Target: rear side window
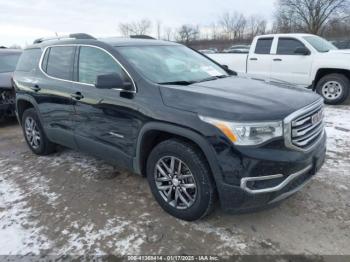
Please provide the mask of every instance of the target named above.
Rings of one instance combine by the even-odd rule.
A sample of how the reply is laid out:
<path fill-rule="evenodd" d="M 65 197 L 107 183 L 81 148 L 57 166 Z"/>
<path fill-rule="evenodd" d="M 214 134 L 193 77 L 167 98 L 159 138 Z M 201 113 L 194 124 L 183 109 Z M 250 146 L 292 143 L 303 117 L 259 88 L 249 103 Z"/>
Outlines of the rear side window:
<path fill-rule="evenodd" d="M 47 50 L 45 54 L 44 60 L 42 67 L 45 72 L 50 76 L 66 80 L 72 80 L 73 76 L 73 66 L 75 47 L 71 46 L 59 46 L 55 47 L 52 47 Z M 46 62 L 48 64 L 43 64 Z"/>
<path fill-rule="evenodd" d="M 0 55 L 0 73 L 11 72 L 15 71 L 16 66 L 19 58 L 20 54 L 10 54 L 6 55 Z"/>
<path fill-rule="evenodd" d="M 273 40 L 273 38 L 259 38 L 257 42 L 255 52 L 257 54 L 270 54 L 271 49 Z"/>
<path fill-rule="evenodd" d="M 295 55 L 296 48 L 305 47 L 301 42 L 295 39 L 289 38 L 280 38 L 278 42 L 277 53 L 277 54 L 282 55 Z"/>
<path fill-rule="evenodd" d="M 100 75 L 116 73 L 120 75 L 122 78 L 127 79 L 126 74 L 120 65 L 107 53 L 100 49 L 92 47 L 86 47 L 84 46 L 80 48 L 79 59 L 79 63 L 78 78 L 79 82 L 84 83 L 91 84 L 95 84 L 97 76 Z"/>
<path fill-rule="evenodd" d="M 19 59 L 16 69 L 16 71 L 19 71 L 30 72 L 34 70 L 38 67 L 42 52 L 41 49 L 37 48 L 33 49 L 28 49 L 24 50 L 22 54 Z"/>

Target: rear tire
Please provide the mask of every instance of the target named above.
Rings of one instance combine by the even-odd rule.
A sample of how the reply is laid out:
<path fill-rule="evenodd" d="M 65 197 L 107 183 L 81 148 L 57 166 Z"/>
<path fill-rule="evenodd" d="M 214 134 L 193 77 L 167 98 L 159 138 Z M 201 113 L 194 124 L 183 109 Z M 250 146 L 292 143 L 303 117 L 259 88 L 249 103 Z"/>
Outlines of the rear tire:
<path fill-rule="evenodd" d="M 47 155 L 55 151 L 55 144 L 48 140 L 47 136 L 46 136 L 36 111 L 34 108 L 30 108 L 25 110 L 22 117 L 22 127 L 25 139 L 31 151 L 38 155 Z"/>
<path fill-rule="evenodd" d="M 332 74 L 330 74 L 323 77 L 319 80 L 316 86 L 316 92 L 322 96 L 323 97 L 326 104 L 333 104 L 331 105 L 339 104 L 345 101 L 347 98 L 349 94 L 350 86 L 350 80 L 344 75 L 336 73 Z"/>
<path fill-rule="evenodd" d="M 206 160 L 201 151 L 191 144 L 176 139 L 172 139 L 160 143 L 153 149 L 147 161 L 147 178 L 152 192 L 159 205 L 167 212 L 173 216 L 186 221 L 192 221 L 200 219 L 208 215 L 213 209 L 216 197 L 215 190 L 215 185 L 211 175 L 210 169 Z"/>

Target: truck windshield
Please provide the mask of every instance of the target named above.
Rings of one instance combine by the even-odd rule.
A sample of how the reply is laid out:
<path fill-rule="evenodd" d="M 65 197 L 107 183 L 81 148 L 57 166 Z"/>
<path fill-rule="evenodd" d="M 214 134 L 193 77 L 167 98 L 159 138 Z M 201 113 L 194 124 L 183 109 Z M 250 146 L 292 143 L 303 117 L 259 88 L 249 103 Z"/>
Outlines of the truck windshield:
<path fill-rule="evenodd" d="M 334 46 L 334 45 L 322 38 L 317 36 L 304 36 L 303 38 L 310 44 L 319 52 L 325 53 L 323 52 L 329 52 L 330 50 L 334 50 L 338 49 L 338 48 Z"/>
<path fill-rule="evenodd" d="M 192 50 L 183 46 L 125 46 L 123 47 L 117 47 L 118 50 L 124 58 L 134 66 L 137 71 L 153 82 L 161 84 L 170 84 L 187 85 L 196 82 L 212 80 L 228 76 L 225 70 L 208 59 Z"/>
<path fill-rule="evenodd" d="M 11 72 L 15 71 L 15 70 L 20 54 L 11 54 L 7 55 L 0 55 L 0 73 L 4 73 Z"/>

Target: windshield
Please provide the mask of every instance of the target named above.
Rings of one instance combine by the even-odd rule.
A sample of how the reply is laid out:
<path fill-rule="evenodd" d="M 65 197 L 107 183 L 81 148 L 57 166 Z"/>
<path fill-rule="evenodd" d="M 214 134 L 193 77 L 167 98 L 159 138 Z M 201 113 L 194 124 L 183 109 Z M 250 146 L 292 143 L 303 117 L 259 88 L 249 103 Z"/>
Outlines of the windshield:
<path fill-rule="evenodd" d="M 329 52 L 330 50 L 334 50 L 338 49 L 338 48 L 334 46 L 334 45 L 322 38 L 317 36 L 304 36 L 303 38 L 310 44 L 319 52 Z"/>
<path fill-rule="evenodd" d="M 12 72 L 15 71 L 15 70 L 20 54 L 10 54 L 8 55 L 0 55 L 0 73 Z"/>
<path fill-rule="evenodd" d="M 134 66 L 138 72 L 153 82 L 162 84 L 181 83 L 191 83 L 200 81 L 211 78 L 228 76 L 227 72 L 208 59 L 194 51 L 184 46 L 129 46 L 127 47 L 119 47 L 117 48 L 124 58 Z"/>

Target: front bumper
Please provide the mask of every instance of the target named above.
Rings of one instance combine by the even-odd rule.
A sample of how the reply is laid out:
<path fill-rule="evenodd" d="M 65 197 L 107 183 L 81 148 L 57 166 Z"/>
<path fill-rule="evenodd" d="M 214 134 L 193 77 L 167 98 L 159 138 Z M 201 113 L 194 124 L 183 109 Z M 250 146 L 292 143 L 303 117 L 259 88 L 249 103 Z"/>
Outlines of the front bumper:
<path fill-rule="evenodd" d="M 236 150 L 236 153 L 232 150 L 220 155 L 219 160 L 223 174 L 223 179 L 217 184 L 221 205 L 224 210 L 234 212 L 247 212 L 265 208 L 273 205 L 287 198 L 297 192 L 304 187 L 323 165 L 326 153 L 326 136 L 325 134 L 312 151 L 306 153 L 293 151 L 282 146 L 278 147 L 276 144 L 270 147 L 268 146 L 262 149 Z M 241 168 L 237 168 L 238 161 L 242 163 Z M 233 167 L 235 165 L 235 170 L 228 170 Z"/>

